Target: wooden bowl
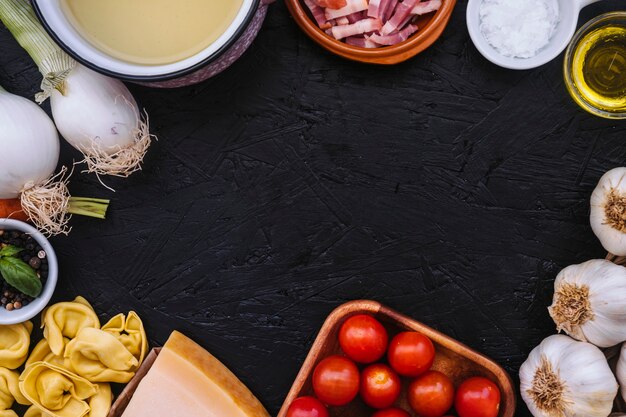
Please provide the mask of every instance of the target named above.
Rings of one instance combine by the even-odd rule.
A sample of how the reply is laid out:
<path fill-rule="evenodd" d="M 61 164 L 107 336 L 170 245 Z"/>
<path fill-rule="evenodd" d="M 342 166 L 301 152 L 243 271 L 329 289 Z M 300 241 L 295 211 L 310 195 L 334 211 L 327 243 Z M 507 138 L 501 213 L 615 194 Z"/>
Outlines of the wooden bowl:
<path fill-rule="evenodd" d="M 317 363 L 328 356 L 341 353 L 338 341 L 338 333 L 341 326 L 348 317 L 357 314 L 370 314 L 383 323 L 389 333 L 390 338 L 401 331 L 417 331 L 429 337 L 435 345 L 436 351 L 435 361 L 432 369 L 440 371 L 449 376 L 456 386 L 469 377 L 476 376 L 485 376 L 498 385 L 502 396 L 499 417 L 512 417 L 515 411 L 516 401 L 514 386 L 508 374 L 493 361 L 445 335 L 427 326 L 384 306 L 377 302 L 366 300 L 358 300 L 341 305 L 330 314 L 322 327 L 279 412 L 277 417 L 286 417 L 288 406 L 299 396 L 314 395 L 311 384 L 311 376 Z M 352 403 L 344 407 L 329 407 L 330 417 L 368 417 L 374 412 L 357 397 Z M 408 402 L 404 394 L 407 389 L 403 389 L 403 394 L 396 405 L 410 412 Z M 406 388 L 409 379 L 403 379 L 403 387 Z"/>
<path fill-rule="evenodd" d="M 285 0 L 287 7 L 297 23 L 309 37 L 329 51 L 345 58 L 360 62 L 375 64 L 392 65 L 405 61 L 423 51 L 434 43 L 442 34 L 450 19 L 453 10 L 456 4 L 456 0 L 444 0 L 440 9 L 435 12 L 419 17 L 417 24 L 420 28 L 418 32 L 405 41 L 396 45 L 377 48 L 363 48 L 350 45 L 335 39 L 324 32 L 312 18 L 308 9 L 302 0 Z"/>

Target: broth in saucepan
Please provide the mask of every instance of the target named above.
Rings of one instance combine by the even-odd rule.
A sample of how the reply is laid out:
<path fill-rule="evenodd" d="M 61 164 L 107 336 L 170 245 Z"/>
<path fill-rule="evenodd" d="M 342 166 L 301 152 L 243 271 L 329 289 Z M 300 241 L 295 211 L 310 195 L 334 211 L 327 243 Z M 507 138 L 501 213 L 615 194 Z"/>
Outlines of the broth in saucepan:
<path fill-rule="evenodd" d="M 229 27 L 240 10 L 244 0 L 61 0 L 64 12 L 77 31 L 90 43 L 108 55 L 135 64 L 160 65 L 178 62 L 199 53 L 218 39 Z"/>

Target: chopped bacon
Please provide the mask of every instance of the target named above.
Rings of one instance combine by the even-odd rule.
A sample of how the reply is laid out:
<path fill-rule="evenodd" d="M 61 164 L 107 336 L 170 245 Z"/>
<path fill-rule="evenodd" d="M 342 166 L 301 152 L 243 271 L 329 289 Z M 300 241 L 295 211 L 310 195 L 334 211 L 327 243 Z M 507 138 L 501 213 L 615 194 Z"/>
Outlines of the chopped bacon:
<path fill-rule="evenodd" d="M 314 0 L 317 5 L 323 8 L 339 9 L 346 6 L 347 2 L 347 0 Z"/>
<path fill-rule="evenodd" d="M 390 19 L 394 12 L 399 2 L 398 0 L 388 0 L 384 12 L 383 19 L 382 19 L 385 23 Z"/>
<path fill-rule="evenodd" d="M 418 26 L 410 24 L 399 32 L 395 32 L 389 35 L 380 35 L 374 34 L 369 37 L 370 40 L 378 44 L 383 45 L 394 45 L 403 42 L 409 38 L 413 34 L 418 31 Z"/>
<path fill-rule="evenodd" d="M 320 28 L 325 29 L 330 28 L 331 24 L 326 20 L 324 13 L 324 9 L 312 0 L 304 0 L 304 2 L 310 10 L 313 17 Z"/>
<path fill-rule="evenodd" d="M 382 0 L 370 0 L 367 13 L 368 17 L 380 19 L 381 15 L 381 7 Z"/>
<path fill-rule="evenodd" d="M 339 17 L 346 16 L 360 11 L 367 10 L 369 5 L 368 0 L 347 0 L 347 5 L 340 9 L 325 9 L 325 15 L 327 20 L 335 19 Z"/>
<path fill-rule="evenodd" d="M 388 35 L 397 30 L 401 27 L 400 25 L 404 22 L 406 18 L 410 16 L 412 10 L 417 4 L 420 0 L 405 0 L 396 6 L 393 16 L 387 21 L 381 31 L 381 35 Z"/>
<path fill-rule="evenodd" d="M 356 23 L 356 22 L 367 18 L 367 13 L 364 11 L 360 12 L 358 12 L 351 14 L 347 16 L 346 17 L 350 24 L 351 23 Z"/>
<path fill-rule="evenodd" d="M 442 0 L 430 0 L 428 1 L 423 1 L 417 4 L 413 9 L 411 13 L 415 15 L 421 15 L 433 12 L 438 10 L 442 5 Z"/>
<path fill-rule="evenodd" d="M 360 47 L 365 48 L 375 48 L 379 46 L 379 45 L 372 41 L 364 37 L 360 37 L 352 36 L 354 37 L 349 37 L 345 39 L 346 43 L 351 45 Z"/>
<path fill-rule="evenodd" d="M 353 24 L 346 25 L 340 26 L 335 26 L 331 28 L 333 37 L 337 39 L 341 39 L 374 31 L 380 30 L 381 26 L 381 22 L 377 19 L 365 19 Z"/>
<path fill-rule="evenodd" d="M 434 12 L 440 9 L 444 0 L 304 0 L 318 26 L 328 35 L 352 45 L 365 48 L 374 48 L 395 45 L 406 40 L 418 31 L 417 20 L 420 15 Z"/>

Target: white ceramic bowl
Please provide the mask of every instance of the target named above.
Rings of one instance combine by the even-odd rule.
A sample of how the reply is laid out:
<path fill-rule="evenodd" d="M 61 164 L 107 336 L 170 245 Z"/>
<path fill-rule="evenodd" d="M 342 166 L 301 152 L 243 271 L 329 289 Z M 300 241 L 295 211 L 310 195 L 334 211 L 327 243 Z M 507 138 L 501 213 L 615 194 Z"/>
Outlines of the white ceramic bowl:
<path fill-rule="evenodd" d="M 262 0 L 244 0 L 240 9 L 234 20 L 223 34 L 214 42 L 196 55 L 181 61 L 164 65 L 143 65 L 130 63 L 110 56 L 96 48 L 77 31 L 64 13 L 60 0 L 32 0 L 36 12 L 46 29 L 62 48 L 80 62 L 94 70 L 114 77 L 132 81 L 145 82 L 169 80 L 184 76 L 204 67 L 218 59 L 223 53 L 229 50 L 246 30 L 254 17 Z"/>
<path fill-rule="evenodd" d="M 0 307 L 0 325 L 6 325 L 20 323 L 29 320 L 41 312 L 48 304 L 54 292 L 58 278 L 58 265 L 56 255 L 51 245 L 43 234 L 28 224 L 21 221 L 10 219 L 0 218 L 0 230 L 18 230 L 30 234 L 45 251 L 48 262 L 48 277 L 40 295 L 27 305 L 17 310 L 9 311 Z"/>
<path fill-rule="evenodd" d="M 489 43 L 484 37 L 480 28 L 480 6 L 484 0 L 469 0 L 467 8 L 467 14 L 466 18 L 469 34 L 475 46 L 484 57 L 495 64 L 505 68 L 520 70 L 535 68 L 545 64 L 551 61 L 559 55 L 566 48 L 573 36 L 576 30 L 580 10 L 586 6 L 600 0 L 558 0 L 559 6 L 559 16 L 560 20 L 549 44 L 535 56 L 531 58 L 523 58 L 507 57 L 502 55 L 493 47 Z"/>

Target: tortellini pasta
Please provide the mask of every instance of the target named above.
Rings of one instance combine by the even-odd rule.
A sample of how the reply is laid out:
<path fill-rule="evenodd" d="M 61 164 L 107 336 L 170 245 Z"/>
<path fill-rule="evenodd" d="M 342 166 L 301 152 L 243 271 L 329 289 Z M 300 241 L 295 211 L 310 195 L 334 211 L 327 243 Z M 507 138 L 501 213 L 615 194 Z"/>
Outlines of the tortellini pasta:
<path fill-rule="evenodd" d="M 27 358 L 30 344 L 30 335 L 32 331 L 33 324 L 29 321 L 23 323 L 11 325 L 6 325 L 0 326 L 0 367 L 11 369 L 15 369 L 21 366 Z"/>
<path fill-rule="evenodd" d="M 96 385 L 98 388 L 97 393 L 88 399 L 88 404 L 90 408 L 89 413 L 84 417 L 107 417 L 111 407 L 113 397 L 109 383 L 100 383 Z M 52 417 L 46 413 L 36 406 L 34 404 L 25 412 L 24 417 Z M 0 412 L 0 417 L 13 417 L 11 416 L 5 416 Z"/>
<path fill-rule="evenodd" d="M 62 356 L 58 356 L 54 354 L 51 350 L 48 341 L 42 338 L 32 350 L 30 355 L 25 364 L 25 368 L 36 362 L 44 362 L 51 363 L 63 367 L 68 368 L 68 361 Z M 64 344 L 68 343 L 70 339 L 64 339 Z"/>
<path fill-rule="evenodd" d="M 91 411 L 88 400 L 98 392 L 98 387 L 84 378 L 72 373 L 61 367 L 43 362 L 35 362 L 27 368 L 20 377 L 19 387 L 24 396 L 46 414 L 52 417 L 83 417 Z"/>
<path fill-rule="evenodd" d="M 32 323 L 28 322 L 20 325 L 0 327 L 0 365 L 18 367 L 25 363 L 25 369 L 21 376 L 8 369 L 0 368 L 0 417 L 18 417 L 10 408 L 15 401 L 25 405 L 31 405 L 23 417 L 108 417 L 113 399 L 110 383 L 125 383 L 130 381 L 148 353 L 148 342 L 142 321 L 133 310 L 126 315 L 120 313 L 102 326 L 92 306 L 83 297 L 77 297 L 74 301 L 57 303 L 47 308 L 42 314 L 42 324 L 44 338 L 37 343 L 28 356 Z"/>
<path fill-rule="evenodd" d="M 107 417 L 111 407 L 113 397 L 111 391 L 110 384 L 106 383 L 97 384 L 98 388 L 98 392 L 93 396 L 89 400 L 90 411 L 87 417 Z"/>
<path fill-rule="evenodd" d="M 143 324 L 139 316 L 134 311 L 130 311 L 126 317 L 122 312 L 114 317 L 102 327 L 102 330 L 114 335 L 129 351 L 138 361 L 137 367 L 142 363 L 147 353 L 148 347 L 148 343 Z"/>
<path fill-rule="evenodd" d="M 70 367 L 78 374 L 93 382 L 106 382 L 127 383 L 134 375 L 134 371 L 138 364 L 137 360 L 122 343 L 115 336 L 102 330 L 91 328 L 83 328 L 74 339 L 67 344 L 65 355 L 69 360 Z"/>
<path fill-rule="evenodd" d="M 33 406 L 30 406 L 26 412 L 25 411 L 24 417 L 49 417 L 49 416 L 36 406 L 32 405 Z M 0 415 L 0 417 L 5 417 L 1 415 Z"/>
<path fill-rule="evenodd" d="M 100 328 L 99 318 L 89 303 L 83 297 L 78 297 L 72 302 L 63 302 L 55 304 L 45 310 L 42 315 L 42 326 L 44 329 L 44 336 L 47 340 L 53 353 L 58 356 L 62 356 L 64 353 L 66 339 L 73 339 L 79 332 L 82 328 Z"/>
<path fill-rule="evenodd" d="M 19 375 L 17 372 L 4 368 L 0 368 L 0 416 L 9 415 L 7 412 L 13 405 L 15 401 L 23 405 L 28 405 L 31 403 L 22 394 L 19 388 Z"/>

